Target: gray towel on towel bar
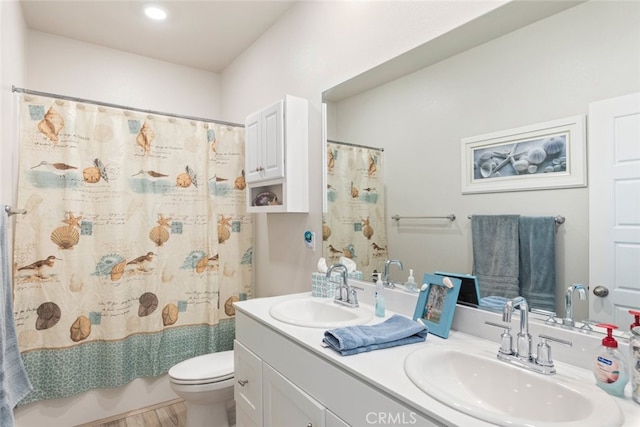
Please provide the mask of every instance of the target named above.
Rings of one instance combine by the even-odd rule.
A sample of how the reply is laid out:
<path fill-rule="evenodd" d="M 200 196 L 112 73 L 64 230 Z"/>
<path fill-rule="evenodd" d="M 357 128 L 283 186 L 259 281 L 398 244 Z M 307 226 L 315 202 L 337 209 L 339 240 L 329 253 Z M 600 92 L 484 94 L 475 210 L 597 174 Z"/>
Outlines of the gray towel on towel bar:
<path fill-rule="evenodd" d="M 520 295 L 524 297 L 531 306 L 554 312 L 556 311 L 555 297 L 556 279 L 555 252 L 555 218 L 550 216 L 531 217 L 527 216 L 521 216 L 519 222 L 520 253 L 519 258 L 520 284 Z"/>
<path fill-rule="evenodd" d="M 509 299 L 519 296 L 520 289 L 519 284 L 519 215 L 473 215 L 471 219 L 473 255 L 473 273 L 477 278 L 481 297 L 494 296 L 501 296 Z"/>

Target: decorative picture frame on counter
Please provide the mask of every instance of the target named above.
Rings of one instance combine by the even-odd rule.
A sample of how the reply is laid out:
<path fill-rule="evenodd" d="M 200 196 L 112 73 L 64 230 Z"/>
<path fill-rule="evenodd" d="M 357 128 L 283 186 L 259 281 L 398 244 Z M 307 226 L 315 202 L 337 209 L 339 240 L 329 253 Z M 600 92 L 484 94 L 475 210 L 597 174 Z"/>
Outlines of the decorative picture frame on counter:
<path fill-rule="evenodd" d="M 421 289 L 419 294 L 413 319 L 421 322 L 427 326 L 429 333 L 439 336 L 443 338 L 448 338 L 449 333 L 451 326 L 461 285 L 461 279 L 455 278 L 428 273 L 424 275 Z"/>
<path fill-rule="evenodd" d="M 584 115 L 581 115 L 462 139 L 461 168 L 461 194 L 534 190 L 573 187 L 583 187 L 587 185 L 586 166 L 586 119 Z"/>

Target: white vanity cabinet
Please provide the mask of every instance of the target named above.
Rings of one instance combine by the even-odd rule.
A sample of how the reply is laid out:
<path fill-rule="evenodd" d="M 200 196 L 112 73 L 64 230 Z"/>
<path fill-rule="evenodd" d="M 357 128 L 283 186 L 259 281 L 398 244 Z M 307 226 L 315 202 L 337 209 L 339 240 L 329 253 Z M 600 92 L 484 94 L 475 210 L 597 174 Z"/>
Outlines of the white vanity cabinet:
<path fill-rule="evenodd" d="M 236 427 L 257 427 L 262 426 L 262 363 L 261 359 L 237 341 L 234 341 L 234 375 L 236 382 L 234 388 L 234 399 L 236 403 Z"/>
<path fill-rule="evenodd" d="M 354 376 L 282 333 L 238 308 L 236 314 L 236 332 L 235 351 L 248 352 L 262 361 L 262 424 L 257 424 L 266 427 L 279 427 L 285 425 L 294 425 L 320 427 L 335 427 L 358 426 L 380 423 L 390 417 L 404 420 L 411 424 L 423 426 L 442 425 L 425 418 L 398 400 L 360 378 Z M 244 408 L 244 403 L 237 400 L 244 387 L 236 382 L 237 426 L 252 426 L 254 421 Z M 236 379 L 244 379 L 241 366 L 236 366 Z"/>
<path fill-rule="evenodd" d="M 247 211 L 251 213 L 272 212 L 308 212 L 308 100 L 288 95 L 285 98 L 268 107 L 247 116 L 245 123 L 245 179 L 247 186 Z M 256 206 L 256 197 L 262 194 L 274 194 L 278 200 L 271 201 L 268 205 Z"/>
<path fill-rule="evenodd" d="M 236 427 L 279 427 L 290 425 L 309 427 L 344 427 L 349 426 L 334 414 L 270 366 L 262 361 L 259 357 L 236 340 L 234 344 L 234 358 L 236 383 L 234 389 L 234 396 L 236 403 Z"/>

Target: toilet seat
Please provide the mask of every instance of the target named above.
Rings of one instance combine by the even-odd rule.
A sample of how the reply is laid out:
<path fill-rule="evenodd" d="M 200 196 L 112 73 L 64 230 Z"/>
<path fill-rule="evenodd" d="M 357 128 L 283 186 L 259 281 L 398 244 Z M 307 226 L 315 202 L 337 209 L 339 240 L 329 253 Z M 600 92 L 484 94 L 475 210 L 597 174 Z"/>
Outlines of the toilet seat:
<path fill-rule="evenodd" d="M 168 374 L 172 382 L 176 384 L 195 385 L 222 382 L 233 378 L 234 374 L 234 369 L 233 350 L 202 355 L 192 358 L 179 363 L 169 369 Z"/>

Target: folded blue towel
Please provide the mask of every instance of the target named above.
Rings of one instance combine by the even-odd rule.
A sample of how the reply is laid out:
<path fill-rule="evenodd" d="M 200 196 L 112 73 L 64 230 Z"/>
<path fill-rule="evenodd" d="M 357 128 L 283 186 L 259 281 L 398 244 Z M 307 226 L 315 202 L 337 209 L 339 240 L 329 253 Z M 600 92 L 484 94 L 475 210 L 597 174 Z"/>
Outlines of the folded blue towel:
<path fill-rule="evenodd" d="M 479 303 L 479 307 L 494 311 L 502 311 L 508 299 L 504 297 L 498 296 L 490 296 L 481 298 Z"/>
<path fill-rule="evenodd" d="M 323 341 L 343 356 L 356 354 L 369 351 L 425 341 L 428 331 L 427 327 L 413 320 L 400 315 L 394 314 L 388 319 L 381 323 L 374 325 L 349 326 L 325 331 Z"/>

